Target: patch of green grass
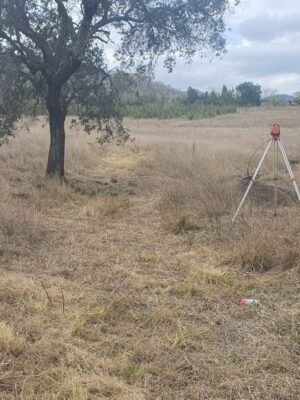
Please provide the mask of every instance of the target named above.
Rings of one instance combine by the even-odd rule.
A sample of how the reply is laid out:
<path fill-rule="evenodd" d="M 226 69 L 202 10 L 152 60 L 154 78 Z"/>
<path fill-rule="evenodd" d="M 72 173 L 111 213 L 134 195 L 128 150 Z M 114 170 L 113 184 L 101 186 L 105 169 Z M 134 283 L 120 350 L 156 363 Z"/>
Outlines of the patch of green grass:
<path fill-rule="evenodd" d="M 148 366 L 142 363 L 133 362 L 135 361 L 128 359 L 123 363 L 121 363 L 119 368 L 115 371 L 116 375 L 118 375 L 127 383 L 131 385 L 133 385 L 143 380 L 148 371 Z"/>

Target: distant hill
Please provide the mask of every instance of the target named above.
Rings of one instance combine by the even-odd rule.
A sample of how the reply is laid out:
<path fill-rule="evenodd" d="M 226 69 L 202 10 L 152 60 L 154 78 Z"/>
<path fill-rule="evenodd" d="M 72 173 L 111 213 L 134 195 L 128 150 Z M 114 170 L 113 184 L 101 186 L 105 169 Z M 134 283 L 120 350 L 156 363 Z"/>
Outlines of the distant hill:
<path fill-rule="evenodd" d="M 134 102 L 139 101 L 140 98 L 164 98 L 168 100 L 173 100 L 179 98 L 183 98 L 186 96 L 186 92 L 175 88 L 171 86 L 155 80 L 153 78 L 129 73 L 122 72 L 118 72 L 113 75 L 113 83 L 114 87 L 118 90 L 119 94 L 124 101 Z"/>
<path fill-rule="evenodd" d="M 280 104 L 282 105 L 292 103 L 295 101 L 296 97 L 291 95 L 285 94 L 278 94 L 267 97 L 262 101 L 267 104 L 280 105 Z"/>
<path fill-rule="evenodd" d="M 287 103 L 291 101 L 293 102 L 295 100 L 295 96 L 284 94 L 278 94 L 278 97 L 282 99 L 282 101 Z"/>
<path fill-rule="evenodd" d="M 164 97 L 170 99 L 181 97 L 185 96 L 186 92 L 175 88 L 170 85 L 165 84 L 161 82 L 153 80 L 150 78 L 145 78 L 137 77 L 136 80 L 136 88 L 140 95 L 140 96 L 155 97 Z"/>

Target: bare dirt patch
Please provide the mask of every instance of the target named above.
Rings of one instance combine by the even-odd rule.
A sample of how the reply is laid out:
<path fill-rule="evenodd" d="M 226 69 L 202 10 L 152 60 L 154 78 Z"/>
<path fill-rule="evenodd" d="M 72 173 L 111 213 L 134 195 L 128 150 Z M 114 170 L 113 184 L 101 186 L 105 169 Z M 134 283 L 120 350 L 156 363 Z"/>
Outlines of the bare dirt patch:
<path fill-rule="evenodd" d="M 258 181 L 254 183 L 253 187 L 249 194 L 248 199 L 253 203 L 258 206 L 273 207 L 274 203 L 274 186 L 270 178 L 268 183 Z M 290 188 L 284 187 L 278 187 L 278 204 L 282 207 L 290 207 L 298 203 L 297 195 L 293 189 L 292 185 L 290 185 Z M 238 183 L 238 188 L 240 192 L 241 198 L 244 194 L 250 182 L 251 178 L 247 177 L 239 180 Z M 284 186 L 287 186 L 285 182 L 284 181 Z M 280 183 L 277 184 L 280 185 Z"/>

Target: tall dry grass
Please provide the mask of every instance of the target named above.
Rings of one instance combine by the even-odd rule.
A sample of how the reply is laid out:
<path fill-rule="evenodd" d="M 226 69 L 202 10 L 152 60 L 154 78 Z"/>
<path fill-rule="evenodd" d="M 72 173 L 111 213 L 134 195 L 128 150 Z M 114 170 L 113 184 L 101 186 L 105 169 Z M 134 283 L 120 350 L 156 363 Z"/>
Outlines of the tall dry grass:
<path fill-rule="evenodd" d="M 0 399 L 36 400 L 153 399 L 296 400 L 299 396 L 299 347 L 299 212 L 289 180 L 280 181 L 281 192 L 278 218 L 274 219 L 272 213 L 272 185 L 269 172 L 273 162 L 270 156 L 237 224 L 232 227 L 231 218 L 245 188 L 246 166 L 249 158 L 260 142 L 268 138 L 270 123 L 279 122 L 284 126 L 284 141 L 298 181 L 300 177 L 299 162 L 299 116 L 296 108 L 257 109 L 209 120 L 125 121 L 136 140 L 121 147 L 95 145 L 95 138 L 74 130 L 67 133 L 66 183 L 62 185 L 44 179 L 48 140 L 47 131 L 42 120 L 31 124 L 31 133 L 20 130 L 17 136 L 0 150 Z M 261 307 L 240 308 L 239 301 L 244 296 L 260 299 Z"/>
<path fill-rule="evenodd" d="M 195 123 L 186 122 L 172 128 L 172 136 L 169 141 L 158 144 L 158 133 L 140 135 L 141 146 L 149 155 L 142 163 L 142 174 L 153 174 L 156 178 L 154 184 L 159 196 L 158 207 L 162 227 L 167 231 L 175 233 L 202 231 L 212 238 L 216 235 L 217 240 L 223 240 L 233 255 L 231 259 L 243 269 L 265 271 L 277 267 L 286 268 L 296 266 L 298 259 L 299 225 L 297 199 L 283 162 L 280 160 L 279 216 L 277 221 L 272 218 L 273 208 L 273 183 L 272 179 L 273 155 L 271 150 L 260 172 L 258 180 L 252 190 L 236 225 L 232 226 L 231 219 L 249 183 L 247 169 L 253 173 L 265 147 L 265 141 L 270 135 L 268 125 L 259 127 L 261 121 L 251 120 L 253 127 L 248 126 L 252 115 L 259 118 L 268 117 L 269 110 L 254 115 L 251 110 L 247 119 L 244 114 L 236 115 L 234 124 L 227 116 L 214 121 L 215 131 L 204 122 L 198 123 L 198 136 L 195 132 Z M 296 176 L 296 180 L 300 181 L 299 162 L 300 146 L 294 130 L 283 127 L 283 138 Z M 250 158 L 262 142 L 262 146 L 253 159 Z M 288 124 L 289 128 L 295 125 L 295 121 L 291 119 Z M 171 133 L 161 132 L 164 140 Z M 235 125 L 238 121 L 241 125 L 238 132 Z"/>
<path fill-rule="evenodd" d="M 164 228 L 177 232 L 191 228 L 196 229 L 200 229 L 209 225 L 214 230 L 220 229 L 223 217 L 229 216 L 236 201 L 236 192 L 234 184 L 234 179 L 232 175 L 232 165 L 226 162 L 226 159 L 222 156 L 204 148 L 194 154 L 192 153 L 192 149 L 184 145 L 179 148 L 166 148 L 164 151 L 156 153 L 156 158 L 152 161 L 154 165 L 153 167 L 162 188 L 160 201 L 158 206 Z"/>

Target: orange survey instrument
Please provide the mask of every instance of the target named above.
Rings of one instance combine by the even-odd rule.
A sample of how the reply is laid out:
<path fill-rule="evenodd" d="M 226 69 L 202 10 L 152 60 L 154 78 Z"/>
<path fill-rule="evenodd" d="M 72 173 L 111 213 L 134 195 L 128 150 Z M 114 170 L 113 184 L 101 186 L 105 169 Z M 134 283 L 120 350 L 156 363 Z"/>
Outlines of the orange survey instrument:
<path fill-rule="evenodd" d="M 271 136 L 273 137 L 273 140 L 278 140 L 280 137 L 280 133 L 281 133 L 280 129 L 280 125 L 278 124 L 273 124 L 271 132 Z"/>
<path fill-rule="evenodd" d="M 273 170 L 274 192 L 274 216 L 278 215 L 277 214 L 278 200 L 278 189 L 277 185 L 279 173 L 279 162 L 278 157 L 280 149 L 283 159 L 297 195 L 299 201 L 300 203 L 300 192 L 295 179 L 288 157 L 286 153 L 280 136 L 281 134 L 281 129 L 279 124 L 273 124 L 272 128 L 271 133 L 272 138 L 269 139 L 267 147 L 251 179 L 246 191 L 232 220 L 232 224 L 235 222 L 241 210 L 252 187 L 258 175 L 260 169 L 272 145 L 274 150 L 273 161 Z"/>

